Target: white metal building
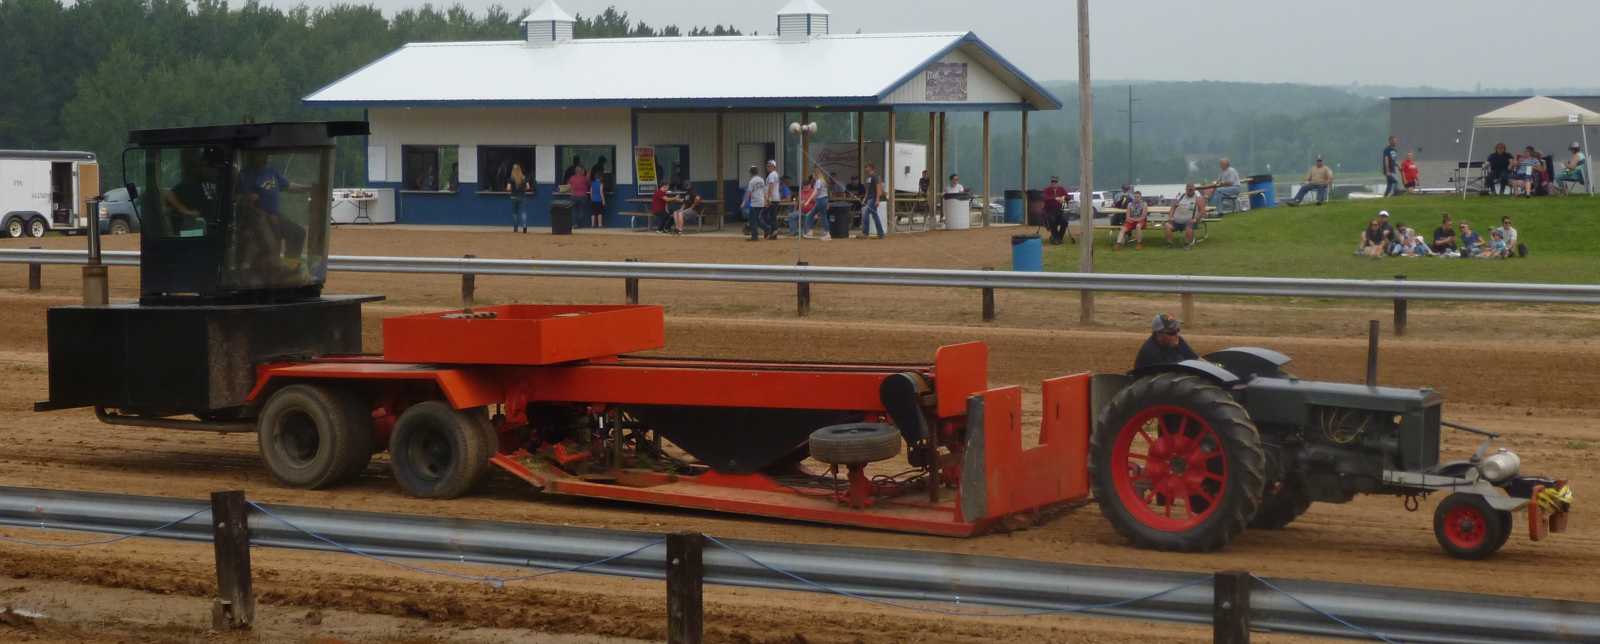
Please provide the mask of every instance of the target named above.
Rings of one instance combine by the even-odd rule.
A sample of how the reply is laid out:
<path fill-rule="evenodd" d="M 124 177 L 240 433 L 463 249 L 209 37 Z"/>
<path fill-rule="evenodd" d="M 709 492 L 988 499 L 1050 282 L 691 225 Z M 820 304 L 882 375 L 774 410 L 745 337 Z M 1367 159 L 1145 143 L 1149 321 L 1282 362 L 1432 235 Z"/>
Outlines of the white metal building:
<path fill-rule="evenodd" d="M 398 191 L 397 221 L 407 223 L 504 225 L 508 219 L 503 177 L 512 162 L 531 168 L 538 192 L 528 208 L 533 225 L 544 225 L 549 198 L 576 158 L 589 167 L 604 157 L 608 188 L 608 225 L 617 225 L 616 213 L 652 178 L 636 176 L 635 161 L 642 148 L 653 154 L 663 182 L 683 174 L 708 198 L 735 201 L 747 166 L 777 158 L 785 175 L 798 175 L 784 152 L 787 120 L 822 111 L 854 112 L 858 124 L 867 118 L 888 118 L 889 132 L 906 113 L 925 114 L 940 132 L 943 113 L 951 111 L 1020 111 L 1058 110 L 1062 103 L 973 33 L 829 34 L 829 13 L 812 0 L 795 0 L 778 12 L 776 34 L 759 36 L 573 39 L 573 18 L 550 0 L 523 20 L 523 40 L 495 42 L 412 43 L 303 98 L 306 105 L 365 108 L 373 131 L 368 141 L 368 184 Z M 991 193 L 986 181 L 968 181 L 978 192 Z M 935 154 L 928 161 L 932 177 L 942 160 Z"/>

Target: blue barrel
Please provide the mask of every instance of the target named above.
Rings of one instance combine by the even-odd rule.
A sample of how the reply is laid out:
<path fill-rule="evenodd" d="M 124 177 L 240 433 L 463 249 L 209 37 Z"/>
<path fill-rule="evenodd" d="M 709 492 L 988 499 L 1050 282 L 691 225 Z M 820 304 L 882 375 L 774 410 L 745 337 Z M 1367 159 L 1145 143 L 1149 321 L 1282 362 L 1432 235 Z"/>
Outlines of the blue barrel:
<path fill-rule="evenodd" d="M 1042 243 L 1039 235 L 1016 235 L 1011 237 L 1012 247 L 1012 271 L 1042 272 Z"/>
<path fill-rule="evenodd" d="M 1246 180 L 1249 191 L 1253 192 L 1260 190 L 1261 194 L 1251 195 L 1249 202 L 1252 209 L 1271 208 L 1276 206 L 1276 197 L 1273 176 L 1269 175 L 1253 175 Z"/>
<path fill-rule="evenodd" d="M 1020 190 L 1006 190 L 1004 196 L 1004 218 L 1006 223 L 1019 224 L 1023 222 L 1026 211 L 1025 193 Z"/>

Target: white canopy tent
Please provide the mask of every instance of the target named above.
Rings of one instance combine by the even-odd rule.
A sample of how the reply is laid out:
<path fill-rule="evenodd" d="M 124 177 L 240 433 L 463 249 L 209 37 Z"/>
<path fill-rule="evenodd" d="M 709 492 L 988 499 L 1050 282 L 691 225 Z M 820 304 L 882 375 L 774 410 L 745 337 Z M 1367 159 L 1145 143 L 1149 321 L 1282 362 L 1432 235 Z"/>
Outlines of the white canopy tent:
<path fill-rule="evenodd" d="M 1600 126 L 1600 114 L 1572 103 L 1542 96 L 1536 96 L 1474 117 L 1466 161 L 1471 162 L 1476 131 L 1480 128 L 1575 126 L 1579 129 L 1581 143 L 1585 160 L 1584 183 L 1590 196 L 1594 195 L 1593 157 L 1587 139 L 1587 126 Z M 1464 199 L 1467 192 L 1463 183 L 1462 195 Z"/>

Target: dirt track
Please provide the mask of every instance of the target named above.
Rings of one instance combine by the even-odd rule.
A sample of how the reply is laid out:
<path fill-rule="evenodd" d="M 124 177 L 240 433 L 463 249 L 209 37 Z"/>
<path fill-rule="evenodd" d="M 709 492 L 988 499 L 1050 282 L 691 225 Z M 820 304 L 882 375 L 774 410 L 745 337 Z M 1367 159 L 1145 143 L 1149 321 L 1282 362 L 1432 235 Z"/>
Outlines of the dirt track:
<path fill-rule="evenodd" d="M 1344 506 L 1318 505 L 1284 532 L 1248 532 L 1221 554 L 1175 555 L 1134 550 L 1123 544 L 1091 505 L 1020 533 L 956 540 L 829 528 L 580 500 L 542 498 L 508 477 L 499 477 L 473 498 L 438 503 L 406 498 L 395 489 L 381 458 L 356 485 L 325 493 L 273 487 L 254 454 L 253 438 L 107 428 L 83 411 L 32 414 L 30 404 L 45 397 L 44 307 L 75 300 L 75 270 L 47 269 L 44 293 L 21 292 L 22 268 L 0 266 L 0 324 L 0 446 L 0 484 L 198 497 L 217 489 L 242 488 L 269 502 L 660 531 L 686 529 L 745 538 L 927 549 L 1086 563 L 1207 571 L 1239 567 L 1265 575 L 1600 600 L 1589 571 L 1600 564 L 1600 530 L 1585 518 L 1584 492 L 1600 485 L 1592 464 L 1600 451 L 1590 370 L 1600 361 L 1600 317 L 1585 309 L 1442 305 L 1412 306 L 1412 333 L 1402 339 L 1386 338 L 1380 377 L 1386 384 L 1435 386 L 1449 396 L 1448 417 L 1504 431 L 1529 470 L 1572 477 L 1581 502 L 1570 533 L 1534 545 L 1519 531 L 1500 555 L 1487 563 L 1459 562 L 1441 555 L 1431 532 L 1432 503 L 1406 514 L 1397 498 L 1363 498 Z M 1000 294 L 1000 323 L 978 324 L 976 293 L 817 286 L 815 316 L 793 319 L 793 291 L 789 287 L 646 282 L 644 300 L 668 305 L 668 353 L 683 355 L 851 360 L 926 361 L 942 343 L 979 339 L 991 343 L 991 382 L 1023 385 L 1033 406 L 1039 379 L 1077 370 L 1125 370 L 1153 309 L 1176 309 L 1175 298 L 1101 297 L 1097 327 L 1078 328 L 1075 294 Z M 719 635 L 725 641 L 786 641 L 790 633 L 814 641 L 871 641 L 996 639 L 1122 641 L 1118 621 L 960 620 L 960 627 L 898 615 L 886 620 L 861 607 L 807 596 L 804 616 L 770 608 L 794 602 L 792 594 L 729 593 L 708 602 L 735 602 L 725 615 L 749 628 Z M 340 229 L 335 238 L 336 253 L 563 257 L 617 259 L 793 262 L 793 242 L 749 244 L 734 238 L 583 234 L 567 239 L 501 234 Z M 1200 350 L 1230 345 L 1269 345 L 1296 357 L 1292 369 L 1305 378 L 1359 379 L 1364 370 L 1364 319 L 1387 316 L 1387 304 L 1314 302 L 1286 308 L 1257 301 L 1203 301 L 1189 340 Z M 24 565 L 43 577 L 184 594 L 204 594 L 205 553 L 177 544 L 145 542 L 70 556 L 0 545 L 0 572 Z M 308 555 L 269 555 L 294 588 L 278 601 L 393 614 L 447 588 L 454 606 L 475 606 L 484 589 L 416 580 L 363 566 L 332 569 Z M 421 611 L 427 618 L 563 632 L 590 630 L 611 636 L 656 638 L 658 590 L 653 584 L 630 599 L 621 581 L 585 579 L 498 594 L 490 605 L 554 606 L 608 618 L 605 625 L 518 621 L 498 625 L 484 611 Z M 814 265 L 890 257 L 907 265 L 1004 266 L 1003 230 L 958 237 L 940 234 L 805 246 Z M 377 320 L 386 314 L 454 305 L 458 281 L 447 277 L 360 276 L 334 275 L 332 291 L 386 293 L 389 302 L 368 308 L 368 350 L 378 350 Z M 478 301 L 619 302 L 622 288 L 614 281 L 522 280 L 479 279 Z M 115 271 L 120 294 L 132 296 L 133 271 Z M 1472 442 L 1449 435 L 1446 449 L 1462 454 Z M 137 574 L 90 574 L 87 570 L 129 568 Z M 642 612 L 623 609 L 631 602 L 653 608 Z"/>

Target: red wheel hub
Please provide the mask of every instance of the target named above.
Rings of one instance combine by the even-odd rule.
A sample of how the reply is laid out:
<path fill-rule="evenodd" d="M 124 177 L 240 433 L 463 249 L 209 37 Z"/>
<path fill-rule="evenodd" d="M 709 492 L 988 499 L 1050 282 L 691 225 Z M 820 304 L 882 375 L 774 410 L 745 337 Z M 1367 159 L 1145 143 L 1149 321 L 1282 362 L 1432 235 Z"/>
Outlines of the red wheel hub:
<path fill-rule="evenodd" d="M 1444 530 L 1446 538 L 1455 546 L 1464 550 L 1470 550 L 1482 547 L 1487 537 L 1487 518 L 1479 508 L 1464 503 L 1450 509 L 1446 514 L 1444 521 Z"/>
<path fill-rule="evenodd" d="M 1220 435 L 1200 416 L 1187 408 L 1164 405 L 1144 409 L 1125 424 L 1115 441 L 1110 465 L 1115 489 L 1122 504 L 1138 522 L 1157 530 L 1179 532 L 1194 528 L 1206 520 L 1222 502 L 1227 489 L 1227 460 Z"/>

